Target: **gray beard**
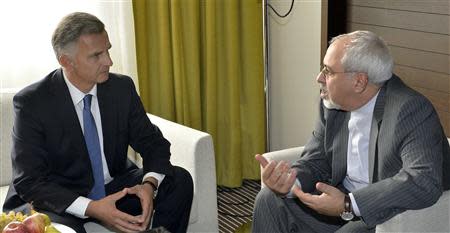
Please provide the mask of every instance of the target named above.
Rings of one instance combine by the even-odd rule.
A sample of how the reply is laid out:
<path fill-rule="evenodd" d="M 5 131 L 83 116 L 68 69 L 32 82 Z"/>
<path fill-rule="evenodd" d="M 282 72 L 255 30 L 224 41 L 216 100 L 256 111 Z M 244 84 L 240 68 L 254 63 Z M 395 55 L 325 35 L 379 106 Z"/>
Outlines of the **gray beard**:
<path fill-rule="evenodd" d="M 323 99 L 323 103 L 326 108 L 329 109 L 333 109 L 340 110 L 341 108 L 342 107 L 336 104 L 330 100 L 327 100 Z"/>

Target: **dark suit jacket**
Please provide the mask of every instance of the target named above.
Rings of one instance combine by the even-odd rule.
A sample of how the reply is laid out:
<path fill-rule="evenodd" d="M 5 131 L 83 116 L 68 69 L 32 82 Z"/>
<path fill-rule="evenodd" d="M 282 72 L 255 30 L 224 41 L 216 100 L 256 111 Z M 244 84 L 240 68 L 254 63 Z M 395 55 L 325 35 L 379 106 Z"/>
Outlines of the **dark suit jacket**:
<path fill-rule="evenodd" d="M 14 98 L 15 119 L 12 137 L 13 141 L 12 155 L 13 181 L 10 186 L 4 206 L 4 210 L 16 209 L 25 204 L 32 202 L 34 207 L 55 212 L 61 214 L 78 196 L 87 196 L 94 183 L 90 162 L 81 127 L 67 86 L 63 79 L 62 69 L 57 69 L 40 81 L 27 87 L 19 92 Z M 114 177 L 136 167 L 127 158 L 127 150 L 129 145 L 143 157 L 143 172 L 156 172 L 172 176 L 172 167 L 169 161 L 170 155 L 170 144 L 162 135 L 158 127 L 152 124 L 148 118 L 132 81 L 129 77 L 111 73 L 107 81 L 97 86 L 97 93 L 102 122 L 104 151 L 110 174 Z"/>
<path fill-rule="evenodd" d="M 370 184 L 366 187 L 352 192 L 355 198 L 363 220 L 367 225 L 372 226 L 379 224 L 408 209 L 419 209 L 427 207 L 436 202 L 441 195 L 443 189 L 447 190 L 450 186 L 450 162 L 449 145 L 437 115 L 431 104 L 425 97 L 406 86 L 397 76 L 394 76 L 382 87 L 376 100 L 370 134 L 369 151 L 369 170 Z M 319 181 L 330 183 L 334 186 L 342 188 L 342 183 L 346 175 L 348 131 L 348 121 L 350 117 L 350 112 L 335 110 L 328 110 L 321 103 L 320 112 L 320 118 L 313 132 L 312 137 L 305 147 L 302 156 L 294 165 L 297 169 L 298 177 L 302 184 L 302 189 L 309 192 L 315 191 L 315 183 Z"/>

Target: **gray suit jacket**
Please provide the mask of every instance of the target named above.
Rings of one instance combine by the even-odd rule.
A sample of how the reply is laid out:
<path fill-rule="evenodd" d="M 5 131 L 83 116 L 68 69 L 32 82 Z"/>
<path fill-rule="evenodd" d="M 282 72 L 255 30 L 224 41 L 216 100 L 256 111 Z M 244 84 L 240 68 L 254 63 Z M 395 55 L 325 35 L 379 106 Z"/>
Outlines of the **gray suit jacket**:
<path fill-rule="evenodd" d="M 421 209 L 432 205 L 438 200 L 444 190 L 450 189 L 450 149 L 438 117 L 432 105 L 425 97 L 406 86 L 397 76 L 394 76 L 382 87 L 376 101 L 370 135 L 369 150 L 369 170 L 370 184 L 366 187 L 353 192 L 364 222 L 370 227 L 377 225 L 408 209 Z M 346 175 L 349 112 L 326 109 L 321 103 L 320 116 L 310 141 L 306 145 L 300 159 L 293 166 L 298 170 L 297 178 L 301 181 L 303 190 L 309 192 L 315 192 L 315 185 L 318 181 L 325 182 L 344 190 L 342 183 Z"/>

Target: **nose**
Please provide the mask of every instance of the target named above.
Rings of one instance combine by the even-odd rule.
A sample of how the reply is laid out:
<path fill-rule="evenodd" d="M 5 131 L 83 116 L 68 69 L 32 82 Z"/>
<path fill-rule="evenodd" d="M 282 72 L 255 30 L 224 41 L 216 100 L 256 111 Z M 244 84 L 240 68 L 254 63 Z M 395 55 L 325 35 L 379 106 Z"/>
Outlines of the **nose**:
<path fill-rule="evenodd" d="M 112 66 L 113 64 L 113 62 L 109 54 L 106 56 L 106 59 L 105 64 L 109 66 Z"/>
<path fill-rule="evenodd" d="M 109 52 L 107 52 L 103 54 L 101 59 L 101 63 L 106 66 L 112 66 L 113 64 L 113 62 L 110 56 Z"/>
<path fill-rule="evenodd" d="M 319 72 L 316 78 L 316 81 L 319 83 L 325 83 L 325 74 L 324 76 L 323 72 Z"/>

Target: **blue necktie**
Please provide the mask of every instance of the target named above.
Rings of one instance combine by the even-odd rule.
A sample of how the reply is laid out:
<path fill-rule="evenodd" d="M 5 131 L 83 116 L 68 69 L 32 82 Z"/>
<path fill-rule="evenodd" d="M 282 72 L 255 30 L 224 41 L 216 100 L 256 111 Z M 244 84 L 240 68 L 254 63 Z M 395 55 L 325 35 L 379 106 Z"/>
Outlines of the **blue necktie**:
<path fill-rule="evenodd" d="M 91 112 L 91 103 L 92 95 L 88 94 L 83 99 L 84 104 L 83 113 L 84 136 L 90 159 L 94 178 L 95 182 L 93 187 L 88 197 L 94 200 L 98 200 L 104 197 L 105 195 L 103 168 L 101 154 L 99 139 L 97 130 L 93 116 Z"/>

